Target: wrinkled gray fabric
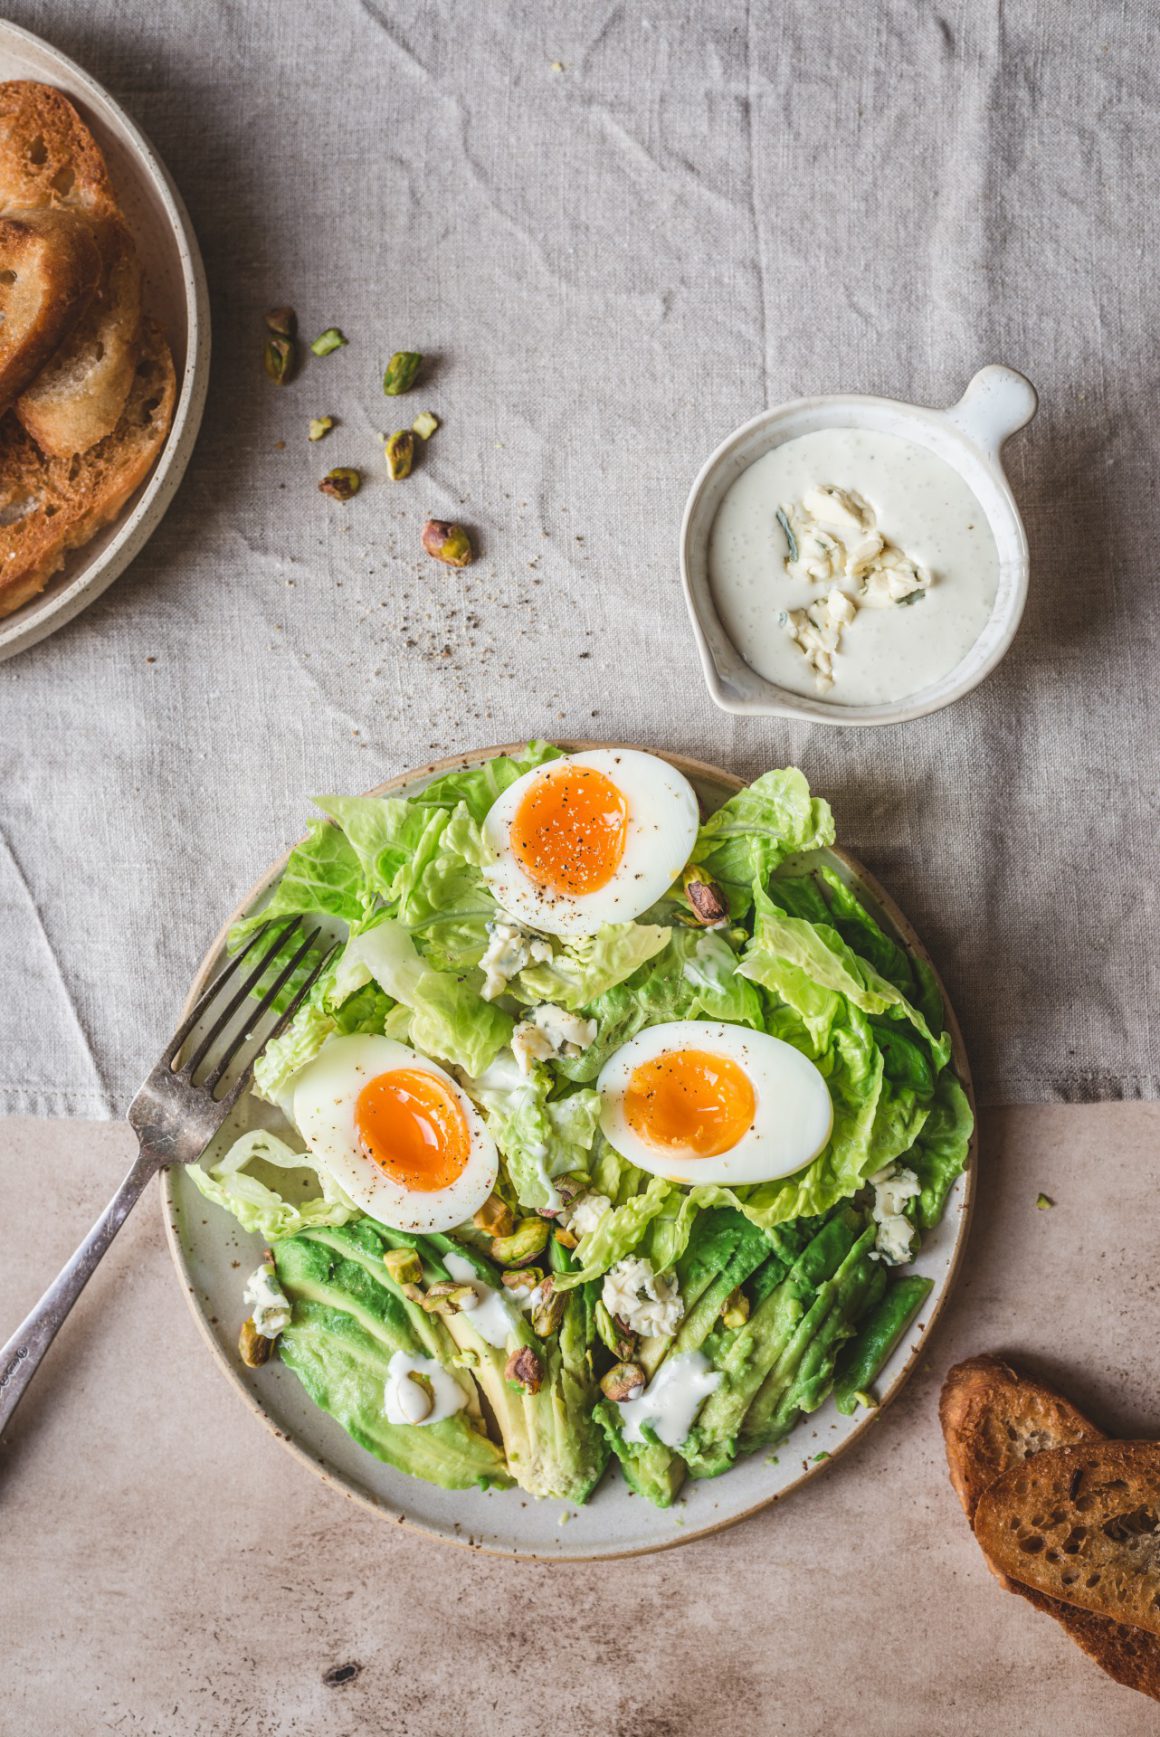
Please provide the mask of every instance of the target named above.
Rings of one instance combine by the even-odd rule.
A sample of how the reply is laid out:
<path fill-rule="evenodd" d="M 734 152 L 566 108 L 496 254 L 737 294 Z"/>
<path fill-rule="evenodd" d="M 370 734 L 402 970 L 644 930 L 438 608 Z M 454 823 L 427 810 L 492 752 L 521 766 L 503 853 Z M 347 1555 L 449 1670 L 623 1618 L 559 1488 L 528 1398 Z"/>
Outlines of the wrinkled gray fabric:
<path fill-rule="evenodd" d="M 835 806 L 841 840 L 879 874 L 929 943 L 959 1009 L 985 1100 L 1156 1095 L 1156 640 L 1158 275 L 1148 232 L 1156 209 L 1155 8 L 1045 0 L 752 4 L 355 4 L 13 0 L 7 15 L 51 37 L 108 85 L 153 138 L 183 191 L 202 242 L 213 297 L 215 361 L 202 441 L 169 517 L 131 570 L 77 622 L 0 670 L 0 1107 L 54 1113 L 116 1113 L 152 1060 L 215 926 L 261 870 L 301 831 L 312 791 L 358 790 L 435 754 L 528 733 L 596 735 L 676 748 L 747 773 L 795 760 Z M 1014 651 L 977 693 L 937 717 L 882 731 L 845 732 L 724 716 L 705 695 L 679 589 L 676 533 L 690 480 L 718 440 L 765 405 L 807 392 L 862 389 L 939 405 L 995 359 L 1023 368 L 1042 393 L 1040 418 L 1007 452 L 1033 551 L 1032 598 Z M 385 479 L 377 436 L 401 420 L 379 389 L 385 356 L 403 346 L 434 359 L 405 416 L 430 405 L 444 422 L 407 484 Z M 261 310 L 282 300 L 297 306 L 307 337 L 336 321 L 351 343 L 279 393 L 260 374 Z M 425 516 L 462 516 L 477 527 L 482 559 L 462 575 L 437 568 L 417 547 Z M 317 476 L 337 462 L 366 465 L 370 481 L 345 508 L 317 493 Z M 306 443 L 306 420 L 327 411 L 342 423 L 321 448 Z"/>

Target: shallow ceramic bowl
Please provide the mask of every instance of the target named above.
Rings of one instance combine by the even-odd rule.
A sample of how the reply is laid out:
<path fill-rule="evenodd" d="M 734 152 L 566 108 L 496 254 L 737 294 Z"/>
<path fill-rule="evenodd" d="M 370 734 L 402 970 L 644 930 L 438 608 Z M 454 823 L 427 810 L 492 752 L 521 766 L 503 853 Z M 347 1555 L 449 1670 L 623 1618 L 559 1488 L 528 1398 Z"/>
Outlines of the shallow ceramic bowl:
<path fill-rule="evenodd" d="M 247 1405 L 295 1457 L 325 1482 L 380 1516 L 435 1537 L 499 1554 L 543 1560 L 607 1559 L 666 1548 L 721 1529 L 780 1499 L 809 1479 L 825 1473 L 845 1448 L 876 1425 L 882 1409 L 846 1418 L 829 1401 L 780 1444 L 773 1461 L 759 1452 L 716 1480 L 688 1483 L 674 1508 L 659 1511 L 631 1492 L 611 1467 L 591 1501 L 581 1509 L 556 1501 L 535 1501 L 521 1492 L 449 1492 L 400 1473 L 359 1448 L 334 1421 L 311 1402 L 295 1376 L 276 1359 L 258 1371 L 243 1367 L 236 1352 L 243 1280 L 260 1260 L 261 1238 L 244 1233 L 232 1218 L 205 1200 L 180 1167 L 162 1177 L 166 1236 L 196 1322 L 223 1375 Z M 898 1392 L 913 1367 L 956 1275 L 967 1234 L 974 1187 L 975 1141 L 965 1171 L 954 1184 L 941 1225 L 926 1237 L 914 1269 L 935 1280 L 929 1300 L 896 1349 L 875 1386 L 884 1406 Z M 886 929 L 929 963 L 925 950 L 893 902 L 857 863 L 840 851 L 818 853 L 857 889 Z M 266 874 L 224 925 L 192 985 L 187 1008 L 224 961 L 223 943 L 230 924 L 262 903 L 285 858 Z M 715 768 L 673 756 L 664 756 L 691 780 L 707 813 L 740 787 L 740 781 Z M 437 775 L 517 748 L 485 749 L 401 775 L 373 794 L 414 795 Z M 227 1143 L 246 1125 L 279 1126 L 276 1113 L 244 1097 L 221 1143 Z M 947 1003 L 955 1069 L 970 1095 L 970 1076 L 959 1029 Z M 568 752 L 610 744 L 573 743 Z"/>
<path fill-rule="evenodd" d="M 738 429 L 712 454 L 695 481 L 686 506 L 681 532 L 681 571 L 687 603 L 709 693 L 720 708 L 733 713 L 780 716 L 841 726 L 892 724 L 925 715 L 960 698 L 981 682 L 1007 652 L 1023 614 L 1028 582 L 1028 548 L 1024 528 L 1000 460 L 1005 441 L 1034 417 L 1038 398 L 1029 381 L 1012 369 L 993 364 L 976 373 L 958 404 L 942 411 L 871 396 L 832 396 L 798 400 L 765 412 Z M 935 453 L 965 480 L 986 514 L 999 554 L 999 578 L 993 609 L 984 631 L 956 668 L 935 684 L 895 702 L 864 706 L 848 706 L 792 693 L 759 675 L 748 665 L 723 628 L 707 575 L 710 531 L 724 495 L 740 473 L 773 448 L 806 434 L 834 427 L 868 428 L 905 438 Z"/>
<path fill-rule="evenodd" d="M 113 183 L 143 262 L 146 312 L 158 320 L 172 347 L 178 384 L 174 420 L 165 445 L 151 473 L 115 522 L 70 556 L 46 590 L 0 622 L 0 660 L 24 650 L 76 616 L 111 584 L 140 550 L 160 522 L 186 469 L 200 426 L 208 384 L 210 353 L 209 305 L 203 265 L 194 232 L 180 196 L 150 143 L 109 94 L 76 64 L 40 38 L 12 24 L 0 20 L 0 81 L 27 79 L 51 85 L 65 92 L 92 130 L 107 159 Z"/>

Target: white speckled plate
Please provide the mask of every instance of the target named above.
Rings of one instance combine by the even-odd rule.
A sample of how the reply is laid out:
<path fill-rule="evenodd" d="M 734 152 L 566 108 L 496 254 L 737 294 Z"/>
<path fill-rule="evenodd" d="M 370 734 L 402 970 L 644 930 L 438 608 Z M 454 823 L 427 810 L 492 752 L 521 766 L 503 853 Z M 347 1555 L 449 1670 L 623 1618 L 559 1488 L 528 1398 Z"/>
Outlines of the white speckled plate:
<path fill-rule="evenodd" d="M 384 1517 L 445 1540 L 511 1556 L 556 1560 L 612 1558 L 666 1548 L 731 1525 L 826 1471 L 877 1414 L 842 1417 L 829 1401 L 778 1448 L 775 1464 L 759 1453 L 716 1480 L 689 1482 L 673 1509 L 655 1510 L 610 1469 L 590 1503 L 580 1510 L 555 1501 L 538 1502 L 519 1492 L 448 1492 L 397 1472 L 359 1448 L 333 1420 L 313 1405 L 293 1374 L 276 1361 L 258 1371 L 245 1369 L 236 1355 L 243 1278 L 256 1266 L 262 1242 L 203 1199 L 182 1169 L 163 1176 L 163 1200 L 168 1242 L 198 1324 L 223 1373 L 245 1402 L 308 1468 L 336 1488 Z M 976 1150 L 973 1140 L 968 1165 L 952 1191 L 941 1226 L 927 1237 L 914 1268 L 935 1280 L 928 1302 L 875 1385 L 885 1405 L 907 1379 L 957 1271 L 967 1233 L 973 1194 Z M 886 928 L 924 959 L 929 956 L 888 896 L 858 864 L 839 851 L 824 856 L 856 887 Z M 441 773 L 517 749 L 510 746 L 478 750 L 392 779 L 373 794 L 411 795 Z M 740 787 L 740 781 L 708 765 L 667 755 L 693 783 L 708 812 Z M 256 906 L 284 864 L 276 864 L 223 925 L 190 991 L 188 1006 L 224 961 L 223 942 L 230 923 Z M 971 1081 L 958 1027 L 948 1003 L 947 1018 L 954 1042 L 954 1067 L 970 1094 Z M 573 743 L 568 751 L 608 744 Z M 254 1106 L 268 1123 L 271 1113 L 263 1106 Z"/>
<path fill-rule="evenodd" d="M 29 79 L 57 87 L 75 104 L 103 150 L 124 214 L 136 241 L 144 269 L 146 311 L 160 322 L 173 350 L 178 389 L 173 425 L 154 469 L 115 522 L 74 553 L 41 594 L 10 615 L 0 618 L 0 661 L 26 649 L 72 619 L 107 588 L 137 554 L 159 524 L 181 480 L 195 444 L 208 388 L 210 352 L 209 304 L 203 265 L 191 222 L 174 184 L 147 139 L 107 92 L 74 62 L 28 31 L 0 19 L 0 80 Z"/>

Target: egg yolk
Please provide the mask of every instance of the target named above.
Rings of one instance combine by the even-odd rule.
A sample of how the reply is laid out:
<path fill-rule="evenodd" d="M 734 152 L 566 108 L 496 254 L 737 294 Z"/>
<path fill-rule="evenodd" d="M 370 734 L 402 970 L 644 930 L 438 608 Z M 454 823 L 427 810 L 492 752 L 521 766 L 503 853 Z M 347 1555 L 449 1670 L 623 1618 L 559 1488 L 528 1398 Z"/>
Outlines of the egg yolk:
<path fill-rule="evenodd" d="M 629 816 L 626 800 L 612 780 L 596 769 L 573 764 L 548 770 L 533 781 L 519 805 L 510 829 L 510 845 L 525 874 L 538 886 L 561 895 L 582 895 L 600 890 L 612 880 L 624 856 Z"/>
<path fill-rule="evenodd" d="M 748 1074 L 730 1058 L 695 1049 L 685 1049 L 658 1056 L 640 1064 L 629 1077 L 623 1108 L 630 1128 L 647 1144 L 689 1157 L 710 1158 L 731 1150 L 752 1126 L 757 1102 Z"/>
<path fill-rule="evenodd" d="M 428 1193 L 448 1188 L 461 1175 L 469 1156 L 470 1134 L 462 1108 L 444 1081 L 426 1070 L 402 1068 L 376 1076 L 361 1089 L 355 1105 L 355 1125 L 363 1151 L 389 1179 L 408 1191 Z"/>

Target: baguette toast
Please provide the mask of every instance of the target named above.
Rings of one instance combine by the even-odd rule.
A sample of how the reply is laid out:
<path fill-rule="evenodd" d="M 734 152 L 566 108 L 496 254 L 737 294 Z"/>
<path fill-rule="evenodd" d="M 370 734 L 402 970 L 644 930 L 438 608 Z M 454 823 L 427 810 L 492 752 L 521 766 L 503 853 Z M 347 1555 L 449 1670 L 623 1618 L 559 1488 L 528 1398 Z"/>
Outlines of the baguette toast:
<path fill-rule="evenodd" d="M 1037 1454 L 1058 1447 L 1104 1441 L 1103 1433 L 1063 1396 L 992 1356 L 969 1358 L 948 1373 L 940 1401 L 940 1419 L 944 1432 L 951 1480 L 973 1527 L 981 1498 L 996 1481 Z M 1069 1636 L 1103 1671 L 1119 1683 L 1160 1701 L 1160 1640 L 1147 1631 L 1056 1599 L 1008 1576 L 988 1556 L 988 1564 L 1005 1587 L 1057 1621 Z"/>
<path fill-rule="evenodd" d="M 118 515 L 127 500 L 146 477 L 168 433 L 176 397 L 176 381 L 171 354 L 162 332 L 152 321 L 145 324 L 142 349 L 127 402 L 116 428 L 86 453 L 63 459 L 45 456 L 11 412 L 0 421 L 0 617 L 10 613 L 41 591 L 71 550 L 82 545 Z"/>
<path fill-rule="evenodd" d="M 59 457 L 85 452 L 115 428 L 132 387 L 138 354 L 142 312 L 142 272 L 136 249 L 125 223 L 117 215 L 98 219 L 92 226 L 104 264 L 98 294 L 66 340 L 16 400 L 17 417 L 47 455 Z"/>
<path fill-rule="evenodd" d="M 0 82 L 0 209 L 69 205 L 97 215 L 116 214 L 117 203 L 102 151 L 70 101 L 56 88 L 31 81 Z"/>
<path fill-rule="evenodd" d="M 0 217 L 0 414 L 34 381 L 85 315 L 101 283 L 102 261 L 90 222 L 82 215 L 58 208 L 13 212 Z"/>

